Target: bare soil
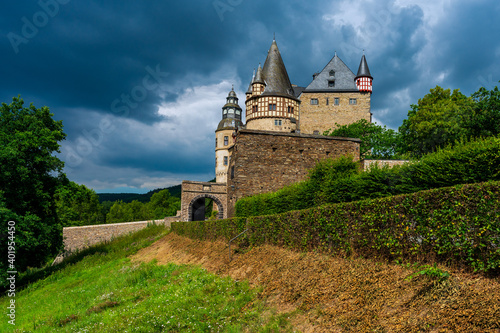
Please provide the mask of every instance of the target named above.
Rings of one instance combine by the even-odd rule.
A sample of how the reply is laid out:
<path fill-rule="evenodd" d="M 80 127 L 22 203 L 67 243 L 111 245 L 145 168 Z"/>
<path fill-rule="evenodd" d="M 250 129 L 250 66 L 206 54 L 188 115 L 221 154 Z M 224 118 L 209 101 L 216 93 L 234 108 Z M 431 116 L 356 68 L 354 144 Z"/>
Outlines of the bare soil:
<path fill-rule="evenodd" d="M 442 282 L 425 275 L 406 280 L 415 270 L 398 265 L 360 258 L 338 258 L 312 252 L 300 253 L 273 246 L 263 246 L 233 250 L 233 260 L 229 261 L 227 243 L 194 240 L 171 233 L 165 237 L 134 255 L 131 260 L 147 262 L 156 259 L 158 264 L 172 263 L 201 265 L 209 271 L 222 276 L 229 276 L 236 280 L 248 280 L 251 285 L 263 287 L 260 296 L 269 307 L 277 309 L 278 313 L 288 313 L 295 330 L 302 332 L 500 332 L 500 280 L 441 268 L 450 272 L 451 276 Z"/>

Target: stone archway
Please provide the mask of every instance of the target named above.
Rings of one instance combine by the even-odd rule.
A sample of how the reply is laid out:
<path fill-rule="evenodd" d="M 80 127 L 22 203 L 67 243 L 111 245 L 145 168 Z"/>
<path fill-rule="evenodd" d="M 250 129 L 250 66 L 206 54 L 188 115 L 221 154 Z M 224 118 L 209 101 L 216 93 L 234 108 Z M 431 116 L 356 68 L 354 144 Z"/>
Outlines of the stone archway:
<path fill-rule="evenodd" d="M 183 181 L 182 184 L 181 209 L 181 221 L 193 221 L 193 211 L 200 209 L 199 215 L 200 215 L 199 219 L 201 220 L 201 202 L 202 200 L 204 205 L 204 199 L 208 198 L 212 199 L 218 208 L 218 218 L 220 219 L 227 218 L 227 187 L 225 183 L 198 182 L 188 181 Z"/>
<path fill-rule="evenodd" d="M 213 200 L 216 204 L 218 208 L 218 213 L 217 218 L 219 219 L 223 219 L 224 213 L 224 207 L 223 205 L 218 198 L 212 195 L 208 194 L 201 194 L 193 198 L 189 204 L 188 211 L 188 221 L 200 220 L 204 220 L 205 204 L 204 199 L 209 198 Z M 197 213 L 196 211 L 200 209 L 204 210 L 203 211 L 203 219 L 199 218 L 196 217 Z M 203 205 L 198 208 L 198 204 L 199 204 L 201 200 L 203 200 L 202 204 Z"/>

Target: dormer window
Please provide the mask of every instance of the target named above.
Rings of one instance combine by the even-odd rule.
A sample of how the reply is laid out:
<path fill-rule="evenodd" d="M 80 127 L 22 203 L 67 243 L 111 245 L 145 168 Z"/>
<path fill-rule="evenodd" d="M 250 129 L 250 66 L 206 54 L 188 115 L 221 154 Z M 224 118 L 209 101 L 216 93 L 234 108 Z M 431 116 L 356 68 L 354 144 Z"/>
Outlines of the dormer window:
<path fill-rule="evenodd" d="M 335 77 L 335 71 L 331 70 L 329 73 L 329 75 L 333 77 L 334 75 Z"/>
<path fill-rule="evenodd" d="M 329 80 L 328 83 L 328 87 L 332 88 L 335 87 L 335 81 L 333 80 Z"/>

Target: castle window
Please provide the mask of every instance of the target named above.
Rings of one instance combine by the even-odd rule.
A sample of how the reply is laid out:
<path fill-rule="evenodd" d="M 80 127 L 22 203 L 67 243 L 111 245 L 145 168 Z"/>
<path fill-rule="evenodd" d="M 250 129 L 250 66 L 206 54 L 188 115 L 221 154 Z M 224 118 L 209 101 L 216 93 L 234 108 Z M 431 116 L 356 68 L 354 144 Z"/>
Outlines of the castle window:
<path fill-rule="evenodd" d="M 339 98 L 335 98 L 334 101 L 334 105 L 339 105 Z"/>
<path fill-rule="evenodd" d="M 329 105 L 329 98 L 326 98 L 326 105 Z"/>
<path fill-rule="evenodd" d="M 224 165 L 228 165 L 228 156 L 224 156 L 224 163 L 223 161 Z"/>
<path fill-rule="evenodd" d="M 215 145 L 217 148 L 218 141 L 217 137 L 215 140 Z"/>
<path fill-rule="evenodd" d="M 228 136 L 224 136 L 224 146 L 227 146 L 228 145 L 228 141 L 229 137 Z"/>
<path fill-rule="evenodd" d="M 335 76 L 335 71 L 331 70 L 329 73 L 330 76 Z"/>
<path fill-rule="evenodd" d="M 355 98 L 350 98 L 349 100 L 349 104 L 352 105 L 356 105 L 357 103 L 357 99 Z"/>
<path fill-rule="evenodd" d="M 272 111 L 276 110 L 276 104 L 269 104 L 269 111 Z"/>
<path fill-rule="evenodd" d="M 311 104 L 312 105 L 318 105 L 319 103 L 318 104 L 318 99 L 317 98 L 313 98 L 313 100 L 312 98 L 310 102 Z"/>
<path fill-rule="evenodd" d="M 282 124 L 282 120 L 281 119 L 277 120 L 279 119 L 275 119 L 275 126 L 281 126 Z"/>
<path fill-rule="evenodd" d="M 293 113 L 294 111 L 294 107 L 288 106 L 288 113 Z"/>
<path fill-rule="evenodd" d="M 235 174 L 234 170 L 234 166 L 232 166 L 231 171 L 231 179 L 233 179 Z"/>
<path fill-rule="evenodd" d="M 329 80 L 328 83 L 328 87 L 335 87 L 335 81 L 333 80 Z"/>

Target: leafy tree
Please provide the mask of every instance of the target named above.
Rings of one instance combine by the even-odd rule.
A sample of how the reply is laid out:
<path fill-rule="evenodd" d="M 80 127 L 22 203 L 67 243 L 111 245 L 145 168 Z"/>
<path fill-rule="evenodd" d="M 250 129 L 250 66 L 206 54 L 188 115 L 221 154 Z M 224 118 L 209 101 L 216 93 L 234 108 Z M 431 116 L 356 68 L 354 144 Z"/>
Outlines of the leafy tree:
<path fill-rule="evenodd" d="M 64 185 L 60 186 L 56 192 L 55 196 L 58 216 L 64 226 L 78 226 L 85 225 L 100 224 L 105 222 L 105 216 L 102 212 L 102 208 L 99 202 L 97 194 L 92 190 L 83 185 L 79 185 L 74 182 L 67 181 Z"/>
<path fill-rule="evenodd" d="M 469 113 L 464 116 L 464 126 L 468 131 L 469 136 L 474 137 L 481 137 L 496 136 L 500 134 L 500 92 L 497 86 L 490 91 L 489 91 L 482 86 L 477 92 L 473 93 L 471 97 L 475 102 L 474 108 Z"/>
<path fill-rule="evenodd" d="M 151 214 L 151 218 L 156 219 L 162 219 L 168 216 L 175 216 L 178 209 L 180 209 L 180 201 L 178 198 L 171 196 L 168 189 L 165 189 L 153 194 L 151 198 L 149 203 L 149 207 Z"/>
<path fill-rule="evenodd" d="M 337 125 L 336 129 L 324 132 L 324 135 L 343 137 L 358 138 L 362 140 L 360 148 L 360 153 L 362 158 L 375 158 L 386 159 L 399 157 L 398 155 L 400 148 L 400 137 L 397 131 L 366 121 L 364 118 L 348 125 Z"/>
<path fill-rule="evenodd" d="M 63 131 L 62 121 L 55 121 L 48 107 L 37 108 L 32 104 L 28 107 L 24 107 L 24 101 L 19 97 L 14 97 L 11 104 L 2 103 L 0 110 L 0 188 L 3 192 L 0 204 L 1 234 L 6 235 L 8 220 L 16 221 L 15 231 L 16 257 L 15 265 L 17 270 L 21 271 L 30 266 L 38 266 L 46 262 L 50 257 L 55 255 L 62 248 L 62 226 L 57 216 L 54 196 L 58 187 L 66 177 L 62 172 L 63 162 L 54 155 L 60 148 L 59 142 L 65 139 L 66 135 Z M 0 271 L 5 272 L 7 254 L 2 257 Z M 6 244 L 7 239 L 2 237 L 1 245 L 2 249 L 7 249 Z"/>
<path fill-rule="evenodd" d="M 464 125 L 464 117 L 472 112 L 474 105 L 474 100 L 464 95 L 457 89 L 452 92 L 448 89 L 445 90 L 437 85 L 415 105 L 411 105 L 411 109 L 408 113 L 408 118 L 404 120 L 399 129 L 402 138 L 403 152 L 407 152 L 417 157 L 435 151 L 439 148 L 454 143 L 459 140 L 468 137 L 470 133 Z"/>

